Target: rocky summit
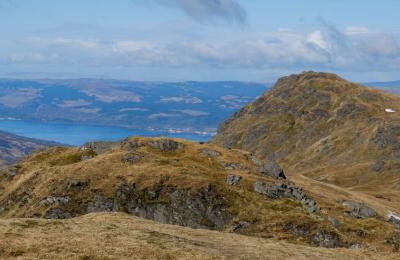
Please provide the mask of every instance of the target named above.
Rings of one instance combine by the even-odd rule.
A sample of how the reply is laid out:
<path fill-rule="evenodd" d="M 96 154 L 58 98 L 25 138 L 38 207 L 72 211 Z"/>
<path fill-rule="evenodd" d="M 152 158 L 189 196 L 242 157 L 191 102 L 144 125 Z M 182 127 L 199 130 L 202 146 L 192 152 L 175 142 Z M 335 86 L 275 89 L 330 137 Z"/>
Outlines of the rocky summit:
<path fill-rule="evenodd" d="M 330 197 L 333 203 L 350 199 L 373 207 L 387 218 L 389 212 L 394 211 L 398 215 L 400 211 L 400 174 L 400 97 L 347 81 L 334 74 L 314 72 L 306 72 L 279 79 L 271 90 L 265 93 L 256 100 L 243 108 L 226 121 L 220 125 L 218 132 L 212 142 L 227 148 L 247 150 L 259 158 L 279 163 L 285 170 L 285 175 L 302 186 L 306 186 L 325 197 Z"/>
<path fill-rule="evenodd" d="M 348 202 L 341 204 L 327 206 L 325 202 L 318 203 L 314 191 L 310 189 L 303 189 L 285 176 L 282 168 L 275 162 L 257 158 L 253 154 L 241 150 L 220 148 L 216 145 L 190 142 L 179 139 L 131 137 L 119 142 L 91 142 L 79 147 L 53 147 L 43 151 L 37 152 L 0 173 L 0 218 L 13 218 L 69 219 L 82 216 L 89 213 L 96 214 L 100 212 L 120 212 L 167 224 L 237 233 L 243 235 L 265 238 L 283 239 L 290 242 L 319 247 L 339 247 L 348 248 L 355 245 L 365 248 L 373 247 L 388 253 L 398 248 L 400 241 L 395 225 L 361 205 Z"/>

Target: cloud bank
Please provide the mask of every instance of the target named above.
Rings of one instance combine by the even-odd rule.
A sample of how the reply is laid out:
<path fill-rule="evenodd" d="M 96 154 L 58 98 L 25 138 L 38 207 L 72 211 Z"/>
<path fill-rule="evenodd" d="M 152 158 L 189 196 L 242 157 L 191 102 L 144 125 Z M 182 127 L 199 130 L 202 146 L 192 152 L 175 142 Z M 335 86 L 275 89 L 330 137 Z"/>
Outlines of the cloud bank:
<path fill-rule="evenodd" d="M 313 69 L 318 70 L 356 72 L 385 71 L 400 71 L 400 46 L 398 36 L 391 34 L 371 31 L 367 28 L 363 27 L 350 26 L 341 30 L 320 18 L 318 27 L 308 30 L 280 29 L 275 31 L 255 34 L 235 35 L 230 38 L 216 39 L 205 38 L 192 40 L 172 39 L 168 41 L 124 38 L 120 39 L 72 38 L 31 37 L 21 43 L 21 47 L 0 55 L 0 63 L 12 65 L 26 64 L 37 65 L 47 65 L 74 66 L 89 68 L 160 68 L 172 69 L 177 68 L 190 69 L 196 71 L 197 68 L 237 70 L 293 71 Z"/>

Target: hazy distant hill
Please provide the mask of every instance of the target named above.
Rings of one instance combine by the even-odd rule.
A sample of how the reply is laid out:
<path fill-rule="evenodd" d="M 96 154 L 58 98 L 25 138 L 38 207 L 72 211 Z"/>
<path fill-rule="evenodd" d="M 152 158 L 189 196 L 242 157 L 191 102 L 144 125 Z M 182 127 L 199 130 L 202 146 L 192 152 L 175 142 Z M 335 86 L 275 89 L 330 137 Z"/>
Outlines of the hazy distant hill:
<path fill-rule="evenodd" d="M 381 89 L 391 93 L 400 94 L 400 80 L 396 80 L 398 81 L 380 82 L 373 82 L 365 83 L 364 85 Z"/>
<path fill-rule="evenodd" d="M 0 117 L 12 117 L 33 120 L 57 120 L 75 122 L 83 122 L 93 124 L 127 126 L 141 129 L 146 128 L 168 128 L 192 130 L 211 131 L 215 130 L 218 123 L 226 118 L 265 91 L 267 87 L 265 84 L 238 82 L 189 82 L 171 83 L 143 82 L 91 79 L 63 80 L 8 80 L 2 79 L 0 83 Z"/>
<path fill-rule="evenodd" d="M 29 154 L 35 150 L 52 146 L 56 145 L 56 143 L 30 138 L 20 136 L 5 132 L 0 131 L 0 167 L 9 164 L 13 163 Z"/>

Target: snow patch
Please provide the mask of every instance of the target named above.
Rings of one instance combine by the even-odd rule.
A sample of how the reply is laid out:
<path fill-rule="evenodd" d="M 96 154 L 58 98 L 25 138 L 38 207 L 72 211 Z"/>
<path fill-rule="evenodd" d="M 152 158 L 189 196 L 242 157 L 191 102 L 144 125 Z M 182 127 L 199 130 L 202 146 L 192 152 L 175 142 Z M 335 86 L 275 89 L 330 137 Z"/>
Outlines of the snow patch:
<path fill-rule="evenodd" d="M 390 108 L 386 108 L 385 111 L 386 112 L 390 113 L 394 113 L 396 111 Z"/>

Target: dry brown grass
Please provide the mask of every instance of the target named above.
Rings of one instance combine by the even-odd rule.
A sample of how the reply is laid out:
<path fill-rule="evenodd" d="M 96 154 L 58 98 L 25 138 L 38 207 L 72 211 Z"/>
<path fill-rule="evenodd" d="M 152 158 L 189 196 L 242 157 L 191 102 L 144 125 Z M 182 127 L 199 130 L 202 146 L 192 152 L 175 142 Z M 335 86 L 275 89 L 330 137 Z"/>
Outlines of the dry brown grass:
<path fill-rule="evenodd" d="M 400 166 L 398 157 L 400 138 L 400 97 L 344 80 L 334 74 L 307 72 L 297 75 L 293 75 L 279 80 L 273 89 L 267 92 L 257 100 L 247 106 L 221 126 L 219 132 L 213 142 L 220 145 L 230 144 L 232 147 L 246 150 L 254 153 L 261 158 L 267 158 L 277 154 L 278 161 L 292 180 L 315 194 L 320 203 L 328 203 L 333 207 L 339 199 L 351 199 L 365 202 L 385 216 L 390 210 L 400 214 Z M 381 138 L 385 140 L 378 146 L 374 140 L 378 128 L 386 129 Z M 380 160 L 386 161 L 384 167 L 376 172 L 372 166 Z M 346 104 L 350 106 L 343 114 L 338 113 Z M 319 112 L 322 116 L 309 118 L 315 111 Z M 397 111 L 393 113 L 385 112 L 386 107 Z"/>
<path fill-rule="evenodd" d="M 372 228 L 365 228 L 366 221 L 356 221 L 343 215 L 344 209 L 337 204 L 336 200 L 342 198 L 351 198 L 343 195 L 353 191 L 328 186 L 331 184 L 321 183 L 301 175 L 294 179 L 304 187 L 309 195 L 317 200 L 322 209 L 320 214 L 311 215 L 305 212 L 301 203 L 287 199 L 279 200 L 269 200 L 253 191 L 254 181 L 276 182 L 276 180 L 260 174 L 248 158 L 249 153 L 238 150 L 228 150 L 209 144 L 201 144 L 180 140 L 175 140 L 185 144 L 185 148 L 175 152 L 162 152 L 147 145 L 135 149 L 135 153 L 143 154 L 143 159 L 138 163 L 128 163 L 120 161 L 128 151 L 124 148 L 117 147 L 110 151 L 88 160 L 78 160 L 83 153 L 77 148 L 52 148 L 34 155 L 22 161 L 17 175 L 12 179 L 6 178 L 0 179 L 0 185 L 5 190 L 0 195 L 0 203 L 5 205 L 10 198 L 14 200 L 1 215 L 5 218 L 18 217 L 45 216 L 49 207 L 42 204 L 42 200 L 50 196 L 68 196 L 72 199 L 68 204 L 60 207 L 74 216 L 79 216 L 86 213 L 87 205 L 98 192 L 111 199 L 123 182 L 134 186 L 138 194 L 148 189 L 154 190 L 161 186 L 175 189 L 198 190 L 213 184 L 221 196 L 226 197 L 228 210 L 235 216 L 232 223 L 247 221 L 252 225 L 238 232 L 244 235 L 282 240 L 300 245 L 309 245 L 313 243 L 311 238 L 316 231 L 332 231 L 340 236 L 345 247 L 357 242 L 365 248 L 373 247 L 380 252 L 390 252 L 394 247 L 384 242 L 394 232 L 394 226 L 381 220 L 369 223 L 376 226 Z M 232 173 L 239 175 L 243 178 L 237 186 L 226 185 L 226 176 Z M 302 236 L 284 228 L 288 225 L 307 226 L 307 234 Z M 68 190 L 68 184 L 72 179 L 88 183 L 85 188 L 74 190 Z M 202 155 L 201 150 L 207 148 L 221 152 L 221 156 L 213 158 Z M 228 170 L 221 166 L 221 162 L 233 162 L 241 164 L 242 169 Z M 344 225 L 335 229 L 328 220 L 328 215 L 336 216 Z M 159 139 L 139 138 L 130 138 L 144 143 Z M 168 194 L 161 194 L 157 202 L 169 200 Z M 366 237 L 358 237 L 356 232 L 364 232 Z M 224 231 L 230 231 L 233 225 L 227 225 Z"/>
<path fill-rule="evenodd" d="M 325 249 L 291 244 L 281 241 L 244 236 L 235 234 L 165 225 L 119 213 L 96 213 L 68 220 L 10 219 L 0 219 L 0 259 L 145 259 L 294 259 L 395 259 L 399 255 L 378 253 L 357 249 Z"/>

